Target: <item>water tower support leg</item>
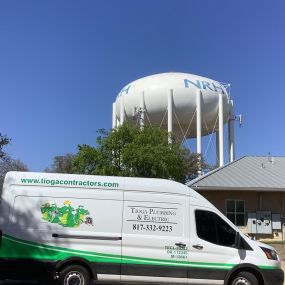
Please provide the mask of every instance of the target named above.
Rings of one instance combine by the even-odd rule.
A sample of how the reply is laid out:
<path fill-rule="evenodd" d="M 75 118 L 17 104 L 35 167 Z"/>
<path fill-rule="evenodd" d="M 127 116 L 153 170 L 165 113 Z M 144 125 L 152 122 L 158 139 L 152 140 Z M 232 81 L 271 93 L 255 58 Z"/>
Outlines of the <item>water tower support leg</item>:
<path fill-rule="evenodd" d="M 216 165 L 219 166 L 219 155 L 220 157 L 219 150 L 219 131 L 216 131 Z"/>
<path fill-rule="evenodd" d="M 197 107 L 196 118 L 197 142 L 197 154 L 201 156 L 202 159 L 202 122 L 201 124 L 202 118 L 202 92 L 199 90 L 197 90 L 196 97 L 196 105 Z M 201 175 L 201 162 L 199 165 L 199 169 L 198 174 Z"/>
<path fill-rule="evenodd" d="M 124 122 L 125 117 L 124 104 L 124 98 L 125 97 L 121 96 L 120 105 L 120 124 L 121 126 Z"/>
<path fill-rule="evenodd" d="M 219 155 L 220 153 L 219 160 L 219 165 L 220 167 L 224 165 L 224 150 L 223 131 L 223 95 L 221 94 L 219 94 Z"/>
<path fill-rule="evenodd" d="M 140 110 L 140 126 L 141 130 L 143 130 L 145 123 L 145 109 L 144 94 L 144 90 L 141 95 Z"/>
<path fill-rule="evenodd" d="M 117 123 L 116 108 L 115 103 L 113 103 L 112 108 L 112 129 L 115 129 L 117 127 Z"/>
<path fill-rule="evenodd" d="M 234 123 L 233 106 L 233 102 L 231 99 L 231 105 L 230 118 L 228 122 L 228 142 L 229 156 L 230 162 L 234 161 L 235 159 L 235 155 L 234 146 L 235 148 L 234 141 Z"/>
<path fill-rule="evenodd" d="M 171 89 L 169 90 L 168 99 L 168 132 L 169 134 L 168 143 L 172 143 L 172 140 L 170 135 L 173 131 L 173 89 Z"/>

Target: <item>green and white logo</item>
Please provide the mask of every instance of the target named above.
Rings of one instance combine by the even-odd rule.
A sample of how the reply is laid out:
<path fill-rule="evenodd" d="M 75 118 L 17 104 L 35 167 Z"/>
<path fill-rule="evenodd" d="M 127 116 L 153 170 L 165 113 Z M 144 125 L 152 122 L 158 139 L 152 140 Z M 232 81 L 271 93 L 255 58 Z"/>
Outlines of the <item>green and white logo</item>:
<path fill-rule="evenodd" d="M 70 201 L 65 201 L 61 207 L 58 207 L 56 203 L 45 203 L 41 205 L 42 220 L 52 223 L 58 224 L 64 227 L 78 227 L 82 224 L 93 225 L 93 219 L 87 215 L 91 214 L 88 210 L 84 209 L 84 206 L 80 205 L 76 209 L 72 206 Z"/>

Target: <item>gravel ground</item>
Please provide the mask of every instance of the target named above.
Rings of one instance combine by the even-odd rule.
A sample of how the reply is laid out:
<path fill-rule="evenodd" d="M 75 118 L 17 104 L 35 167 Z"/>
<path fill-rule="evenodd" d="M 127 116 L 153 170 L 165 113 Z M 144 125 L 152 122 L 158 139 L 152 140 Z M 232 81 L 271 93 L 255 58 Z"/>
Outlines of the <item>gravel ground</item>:
<path fill-rule="evenodd" d="M 282 262 L 282 268 L 285 273 L 285 262 Z M 285 282 L 282 284 L 285 285 Z"/>
<path fill-rule="evenodd" d="M 282 268 L 285 273 L 285 244 L 271 244 L 271 246 L 273 246 L 277 252 L 280 257 L 282 265 Z M 285 285 L 285 282 L 282 284 Z"/>

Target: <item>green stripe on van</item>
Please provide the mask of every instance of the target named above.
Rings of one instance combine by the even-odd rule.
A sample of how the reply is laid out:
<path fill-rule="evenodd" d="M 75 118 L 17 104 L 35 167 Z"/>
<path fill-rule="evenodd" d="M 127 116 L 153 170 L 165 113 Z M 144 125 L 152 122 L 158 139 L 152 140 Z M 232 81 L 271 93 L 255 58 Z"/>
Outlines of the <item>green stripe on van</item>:
<path fill-rule="evenodd" d="M 28 258 L 46 260 L 63 260 L 69 257 L 76 256 L 83 257 L 89 261 L 104 262 L 120 263 L 121 261 L 120 256 L 115 255 L 101 254 L 92 252 L 75 250 L 59 247 L 46 245 L 16 238 L 7 235 L 3 235 L 2 240 L 0 253 L 0 257 L 7 258 Z"/>
<path fill-rule="evenodd" d="M 7 235 L 3 235 L 0 252 L 0 258 L 26 258 L 45 260 L 63 260 L 67 258 L 76 256 L 84 258 L 92 262 L 116 263 L 133 264 L 146 264 L 153 265 L 176 266 L 180 266 L 200 268 L 208 268 L 225 270 L 229 270 L 237 264 L 210 263 L 177 261 L 175 260 L 163 260 L 129 256 L 122 256 L 122 258 L 118 255 L 107 254 L 78 250 L 46 245 L 20 239 Z M 263 269 L 273 269 L 278 267 L 270 266 L 258 266 Z"/>

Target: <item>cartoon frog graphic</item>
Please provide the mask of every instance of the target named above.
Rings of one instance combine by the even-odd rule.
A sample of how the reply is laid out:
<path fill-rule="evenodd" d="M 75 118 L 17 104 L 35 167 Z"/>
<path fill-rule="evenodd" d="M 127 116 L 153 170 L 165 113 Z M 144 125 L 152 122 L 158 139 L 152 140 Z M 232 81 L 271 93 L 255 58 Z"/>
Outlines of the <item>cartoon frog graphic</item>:
<path fill-rule="evenodd" d="M 89 214 L 89 211 L 83 208 L 85 207 L 81 205 L 80 204 L 76 210 L 76 213 L 74 217 L 74 221 L 77 226 L 81 225 L 84 221 L 85 223 L 85 216 Z"/>
<path fill-rule="evenodd" d="M 69 201 L 65 201 L 64 204 L 64 206 L 60 208 L 60 220 L 59 224 L 65 227 L 73 227 L 75 226 L 74 219 L 74 215 L 73 213 L 74 209 L 71 205 L 71 202 Z"/>
<path fill-rule="evenodd" d="M 83 205 L 79 205 L 76 209 L 71 206 L 71 201 L 65 200 L 62 207 L 58 207 L 56 203 L 46 203 L 42 204 L 41 208 L 42 218 L 44 220 L 51 223 L 60 225 L 64 227 L 78 227 L 82 224 L 90 225 L 93 226 L 93 219 L 90 217 L 85 217 L 91 213 L 87 210 L 86 209 L 85 210 Z"/>
<path fill-rule="evenodd" d="M 49 204 L 51 203 L 46 203 L 41 206 L 42 219 L 49 222 L 54 223 L 59 223 L 60 219 L 59 218 L 60 213 L 59 209 L 55 203 Z"/>
<path fill-rule="evenodd" d="M 51 217 L 51 208 L 50 203 L 44 203 L 41 207 L 42 219 L 46 221 L 50 221 Z"/>
<path fill-rule="evenodd" d="M 50 222 L 53 223 L 59 223 L 60 221 L 60 210 L 54 202 L 51 206 L 51 217 Z"/>

